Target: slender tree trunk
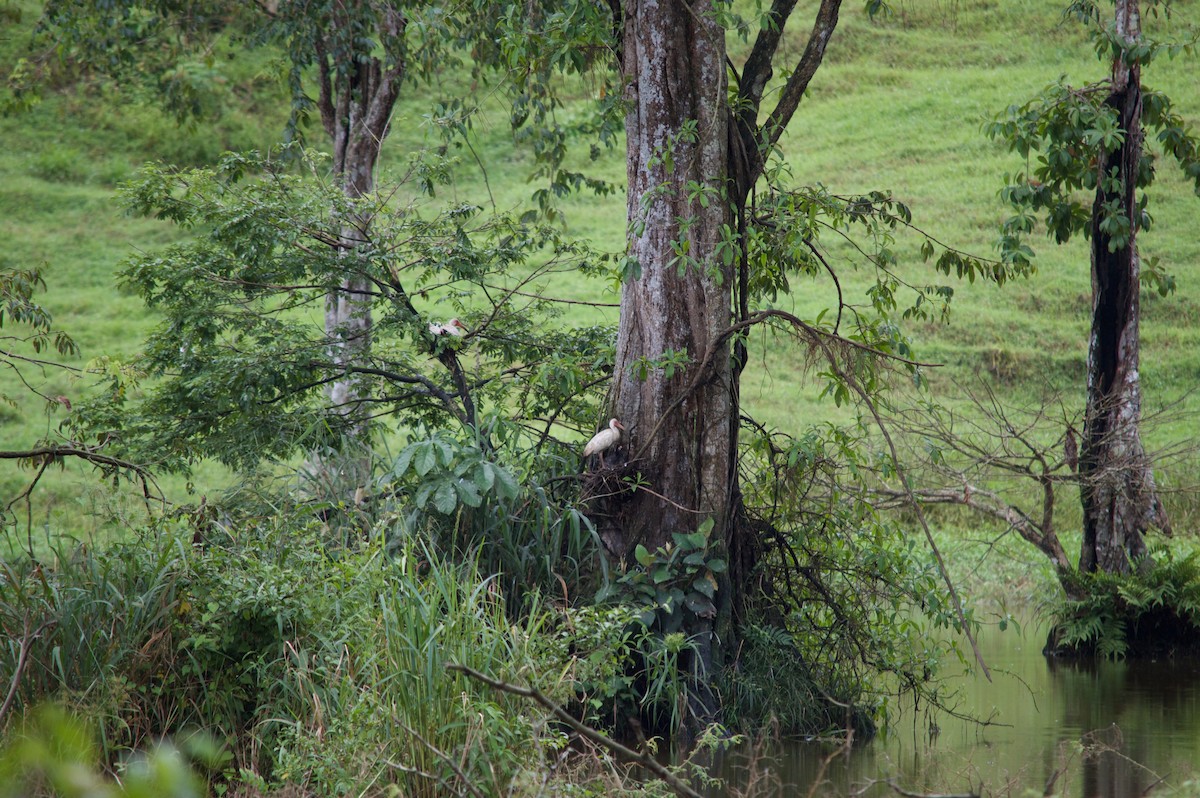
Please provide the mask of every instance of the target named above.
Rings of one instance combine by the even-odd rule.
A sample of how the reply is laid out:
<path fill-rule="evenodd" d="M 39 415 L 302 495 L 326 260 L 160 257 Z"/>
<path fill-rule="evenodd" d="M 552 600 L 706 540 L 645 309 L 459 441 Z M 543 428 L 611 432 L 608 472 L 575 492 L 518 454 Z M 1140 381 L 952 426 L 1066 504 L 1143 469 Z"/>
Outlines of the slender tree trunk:
<path fill-rule="evenodd" d="M 623 66 L 627 87 L 628 253 L 640 265 L 640 275 L 626 283 L 622 292 L 613 392 L 615 412 L 627 428 L 626 451 L 650 489 L 623 495 L 613 522 L 603 531 L 605 542 L 614 556 L 627 557 L 639 542 L 652 551 L 672 541 L 671 533 L 695 531 L 706 518 L 715 522 L 711 537 L 715 551 L 723 550 L 727 517 L 733 495 L 737 408 L 729 346 L 720 336 L 730 326 L 732 272 L 716 255 L 723 228 L 733 224 L 726 193 L 728 149 L 724 30 L 713 22 L 710 1 L 630 0 L 624 9 Z M 709 671 L 718 664 L 713 618 L 701 618 L 688 631 L 700 653 L 693 664 L 693 717 L 702 721 L 713 713 Z M 683 356 L 687 366 L 670 370 L 654 362 Z"/>
<path fill-rule="evenodd" d="M 366 359 L 370 353 L 372 320 L 368 280 L 350 273 L 337 290 L 326 297 L 325 328 L 329 340 L 330 357 L 335 369 L 345 369 Z M 378 155 L 378 144 L 373 148 L 358 147 L 343 155 L 336 167 L 342 179 L 342 190 L 350 199 L 370 195 L 374 187 L 374 170 Z M 346 376 L 330 384 L 328 391 L 329 400 L 335 411 L 350 418 L 358 416 L 358 406 L 365 392 L 360 380 L 352 376 Z M 343 223 L 340 238 L 341 253 L 346 255 L 364 244 L 371 220 L 362 214 Z M 368 433 L 366 423 L 355 419 L 347 430 L 347 437 L 364 441 Z"/>
<path fill-rule="evenodd" d="M 383 8 L 379 12 L 377 33 L 388 55 L 386 62 L 376 57 L 356 59 L 352 64 L 335 63 L 337 48 L 319 36 L 317 40 L 319 106 L 323 125 L 333 147 L 333 167 L 345 195 L 353 200 L 373 193 L 375 170 L 405 72 L 404 43 L 407 20 L 397 9 Z M 368 280 L 352 273 L 326 298 L 325 329 L 329 340 L 330 358 L 335 369 L 345 369 L 369 357 L 372 322 Z M 366 422 L 359 417 L 365 390 L 359 378 L 347 375 L 330 384 L 327 394 L 335 411 L 350 419 L 346 438 L 366 446 L 369 431 Z M 372 219 L 365 214 L 344 221 L 341 234 L 341 251 L 348 252 L 364 245 Z M 330 38 L 345 37 L 352 28 L 350 21 L 335 13 L 331 22 Z"/>
<path fill-rule="evenodd" d="M 1125 135 L 1121 146 L 1099 158 L 1099 180 L 1094 207 L 1091 240 L 1093 311 L 1088 357 L 1087 407 L 1079 467 L 1084 523 L 1080 570 L 1125 573 L 1147 550 L 1142 536 L 1151 522 L 1158 520 L 1159 507 L 1151 468 L 1140 439 L 1141 397 L 1139 379 L 1139 260 L 1135 241 L 1141 215 L 1135 199 L 1136 179 L 1142 148 L 1140 67 L 1117 58 L 1113 65 L 1112 90 L 1106 102 L 1118 112 Z M 1116 0 L 1117 34 L 1129 43 L 1141 38 L 1138 0 Z M 1101 228 L 1104 205 L 1119 201 L 1121 216 L 1128 221 L 1128 235 L 1123 243 Z"/>

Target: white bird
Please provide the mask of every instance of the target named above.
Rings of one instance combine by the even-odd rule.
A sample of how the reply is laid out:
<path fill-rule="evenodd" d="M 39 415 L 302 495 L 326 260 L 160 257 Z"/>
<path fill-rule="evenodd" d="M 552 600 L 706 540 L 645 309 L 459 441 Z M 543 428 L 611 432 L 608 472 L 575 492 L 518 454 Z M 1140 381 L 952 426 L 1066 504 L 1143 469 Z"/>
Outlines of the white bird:
<path fill-rule="evenodd" d="M 469 332 L 459 319 L 453 318 L 443 324 L 431 323 L 427 326 L 430 333 L 436 336 L 446 334 L 456 337 L 463 337 Z"/>
<path fill-rule="evenodd" d="M 621 438 L 621 431 L 626 428 L 614 417 L 609 421 L 609 426 L 592 437 L 585 447 L 583 454 L 585 458 L 594 454 L 599 455 L 600 467 L 604 468 L 603 452 L 617 444 Z"/>

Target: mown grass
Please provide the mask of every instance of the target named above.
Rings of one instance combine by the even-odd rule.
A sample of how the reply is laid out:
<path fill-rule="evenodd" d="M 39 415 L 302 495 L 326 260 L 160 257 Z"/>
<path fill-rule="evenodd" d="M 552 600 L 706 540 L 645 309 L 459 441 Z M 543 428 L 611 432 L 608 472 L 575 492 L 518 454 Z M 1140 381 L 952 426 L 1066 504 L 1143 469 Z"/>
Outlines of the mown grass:
<path fill-rule="evenodd" d="M 942 0 L 897 0 L 892 16 L 870 21 L 856 3 L 845 10 L 829 52 L 785 138 L 785 154 L 798 183 L 822 183 L 841 194 L 883 188 L 912 206 L 915 224 L 958 248 L 989 256 L 1006 211 L 997 195 L 1005 173 L 1022 168 L 1019 158 L 982 136 L 982 122 L 1064 74 L 1079 83 L 1105 74 L 1079 27 L 1060 22 L 1060 1 L 1018 0 L 964 4 Z M 0 120 L 0 237 L 8 242 L 1 257 L 7 265 L 45 265 L 49 289 L 43 298 L 59 325 L 77 338 L 84 353 L 74 368 L 99 355 L 132 357 L 156 321 L 138 301 L 120 291 L 113 276 L 130 252 L 157 248 L 182 234 L 155 221 L 124 217 L 115 198 L 116 184 L 146 159 L 204 164 L 226 148 L 267 147 L 282 132 L 286 107 L 265 59 L 222 61 L 232 93 L 219 118 L 185 130 L 152 108 L 93 87 L 82 93 L 53 90 L 33 112 Z M 1030 399 L 1051 388 L 1082 407 L 1090 294 L 1087 251 L 1082 240 L 1060 248 L 1042 239 L 1036 276 L 1006 285 L 958 283 L 950 324 L 909 324 L 920 360 L 941 365 L 927 372 L 935 394 L 956 403 L 956 383 L 991 378 L 1012 398 Z M 1140 238 L 1144 255 L 1160 257 L 1178 277 L 1179 291 L 1170 297 L 1144 296 L 1142 378 L 1148 408 L 1176 402 L 1191 413 L 1200 401 L 1188 393 L 1199 375 L 1200 247 L 1192 225 L 1200 206 L 1188 187 L 1163 162 L 1151 202 L 1156 228 Z M 742 394 L 749 411 L 769 425 L 793 431 L 821 421 L 847 421 L 860 409 L 819 399 L 820 386 L 803 372 L 804 356 L 792 341 L 756 333 Z M 439 201 L 493 201 L 502 209 L 528 201 L 531 158 L 512 144 L 506 114 L 498 99 L 475 122 L 474 153 L 461 149 L 457 183 L 439 194 Z M 381 170 L 381 184 L 401 174 L 412 149 L 437 141 L 427 115 L 432 101 L 466 87 L 465 76 L 449 69 L 438 84 L 420 93 L 408 89 L 394 119 Z M 567 228 L 607 249 L 622 248 L 626 200 L 619 194 L 607 197 L 577 196 L 563 203 Z M 51 474 L 33 522 L 70 530 L 108 497 Z M 0 415 L 0 445 L 11 449 L 54 431 L 57 419 L 6 374 L 1 390 L 22 400 Z M 1185 60 L 1159 62 L 1145 72 L 1146 83 L 1171 93 L 1186 118 L 1200 119 L 1200 99 L 1193 90 L 1194 64 Z M 835 298 L 833 285 L 820 277 L 778 302 L 781 308 L 811 318 Z M 548 290 L 593 301 L 617 302 L 614 286 L 562 276 Z M 86 383 L 67 371 L 25 372 L 45 394 L 73 396 Z M 916 242 L 900 242 L 904 274 L 916 284 L 944 280 L 916 258 Z M 22 2 L 23 21 L 0 42 L 0 63 L 10 63 L 34 17 L 37 3 Z M 1190 439 L 1195 424 L 1185 418 L 1146 431 L 1151 447 Z M 871 276 L 839 260 L 846 298 L 860 303 Z M 619 184 L 624 180 L 623 153 L 618 147 L 592 166 L 597 173 Z M 796 51 L 817 3 L 802 2 L 793 21 Z M 585 324 L 615 321 L 615 309 L 588 308 L 571 318 Z M 11 497 L 31 474 L 7 468 L 0 478 L 0 488 Z M 1194 24 L 1200 14 L 1193 4 L 1178 4 L 1174 25 Z M 210 490 L 227 478 L 215 469 L 197 474 L 200 490 Z M 181 481 L 163 483 L 174 497 L 186 499 Z M 487 166 L 484 182 L 475 155 Z"/>

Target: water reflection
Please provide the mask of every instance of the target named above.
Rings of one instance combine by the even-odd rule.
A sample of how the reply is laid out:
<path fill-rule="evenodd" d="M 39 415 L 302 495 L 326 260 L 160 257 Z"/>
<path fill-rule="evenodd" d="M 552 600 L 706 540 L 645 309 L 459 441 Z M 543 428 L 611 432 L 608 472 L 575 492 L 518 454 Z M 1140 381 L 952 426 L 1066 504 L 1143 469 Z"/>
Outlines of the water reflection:
<path fill-rule="evenodd" d="M 1041 650 L 1046 630 L 1030 624 L 1022 634 L 987 630 L 979 642 L 994 676 L 992 684 L 979 675 L 966 674 L 953 679 L 956 711 L 991 721 L 983 726 L 941 713 L 903 709 L 899 720 L 877 739 L 844 752 L 821 744 L 785 743 L 770 762 L 770 776 L 783 785 L 778 794 L 806 796 L 816 780 L 823 782 L 814 795 L 896 795 L 885 781 L 915 793 L 973 793 L 985 795 L 1056 795 L 1086 798 L 1135 798 L 1153 787 L 1156 794 L 1168 794 L 1190 780 L 1200 780 L 1200 662 L 1077 663 L 1043 658 Z M 735 752 L 718 765 L 734 784 L 743 780 L 745 752 Z M 1194 785 L 1190 794 L 1200 794 L 1200 785 Z"/>

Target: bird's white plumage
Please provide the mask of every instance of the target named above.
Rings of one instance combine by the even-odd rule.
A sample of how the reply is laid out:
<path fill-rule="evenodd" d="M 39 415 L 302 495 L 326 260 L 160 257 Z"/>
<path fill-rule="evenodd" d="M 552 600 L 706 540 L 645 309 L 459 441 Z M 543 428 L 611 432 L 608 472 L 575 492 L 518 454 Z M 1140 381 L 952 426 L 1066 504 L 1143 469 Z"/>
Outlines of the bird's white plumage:
<path fill-rule="evenodd" d="M 609 426 L 592 437 L 585 447 L 583 454 L 587 457 L 594 454 L 599 455 L 603 464 L 603 452 L 617 444 L 621 437 L 621 431 L 625 427 L 614 417 L 609 421 Z"/>
<path fill-rule="evenodd" d="M 459 319 L 453 318 L 443 324 L 433 323 L 429 323 L 428 328 L 430 333 L 436 336 L 446 334 L 456 337 L 463 337 L 469 332 Z"/>

